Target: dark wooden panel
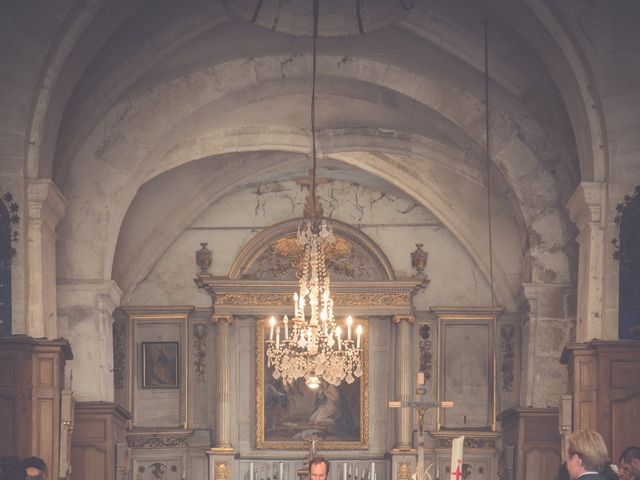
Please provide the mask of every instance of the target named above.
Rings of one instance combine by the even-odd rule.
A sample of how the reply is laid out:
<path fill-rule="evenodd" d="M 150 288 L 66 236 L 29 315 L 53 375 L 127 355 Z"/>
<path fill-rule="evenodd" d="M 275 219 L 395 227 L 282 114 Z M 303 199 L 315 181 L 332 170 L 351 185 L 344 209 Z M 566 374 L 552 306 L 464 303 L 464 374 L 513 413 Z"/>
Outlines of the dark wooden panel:
<path fill-rule="evenodd" d="M 116 459 L 115 444 L 124 442 L 126 423 L 130 416 L 128 412 L 118 405 L 110 402 L 76 402 L 75 406 L 74 419 L 75 428 L 72 434 L 72 465 L 71 480 L 82 480 L 90 478 L 94 480 L 112 480 L 116 474 L 115 458 Z"/>
<path fill-rule="evenodd" d="M 640 377 L 640 363 L 625 361 L 613 361 L 611 364 L 611 388 L 637 388 Z"/>
<path fill-rule="evenodd" d="M 634 445 L 640 445 L 640 429 L 637 427 L 640 426 L 640 395 L 625 400 L 612 402 L 611 411 L 612 439 L 612 458 L 618 459 L 621 453 L 627 446 Z"/>
<path fill-rule="evenodd" d="M 13 398 L 0 395 L 0 455 L 16 455 L 15 448 L 15 434 L 16 400 Z"/>

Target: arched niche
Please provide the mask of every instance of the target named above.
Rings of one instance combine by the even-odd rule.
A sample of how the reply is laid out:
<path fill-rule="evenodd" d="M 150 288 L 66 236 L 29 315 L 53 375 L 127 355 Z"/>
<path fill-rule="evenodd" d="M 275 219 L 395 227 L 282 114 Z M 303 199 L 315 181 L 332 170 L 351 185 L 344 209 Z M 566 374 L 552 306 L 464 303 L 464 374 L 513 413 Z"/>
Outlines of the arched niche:
<path fill-rule="evenodd" d="M 274 225 L 259 233 L 243 247 L 231 267 L 227 278 L 215 277 L 203 272 L 194 279 L 199 288 L 205 289 L 211 296 L 213 310 L 219 314 L 286 314 L 292 307 L 292 296 L 298 285 L 296 263 L 302 254 L 295 236 L 302 219 L 294 219 Z M 380 248 L 362 232 L 338 220 L 329 220 L 336 240 L 325 250 L 331 282 L 331 289 L 337 315 L 346 312 L 358 315 L 388 315 L 411 314 L 413 310 L 413 297 L 417 291 L 427 285 L 428 280 L 422 276 L 405 279 L 397 279 L 390 263 Z"/>

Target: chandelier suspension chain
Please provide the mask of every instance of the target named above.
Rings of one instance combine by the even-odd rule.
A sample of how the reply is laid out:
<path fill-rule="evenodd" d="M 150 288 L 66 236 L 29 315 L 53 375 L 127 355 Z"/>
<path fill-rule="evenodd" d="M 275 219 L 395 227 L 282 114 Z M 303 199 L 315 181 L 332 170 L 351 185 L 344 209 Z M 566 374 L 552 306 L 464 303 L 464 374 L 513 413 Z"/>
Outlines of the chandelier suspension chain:
<path fill-rule="evenodd" d="M 315 114 L 315 100 L 316 78 L 317 48 L 318 19 L 319 7 L 319 0 L 314 0 L 313 5 L 313 49 L 312 72 L 312 85 L 311 106 L 310 110 L 311 120 L 312 150 L 312 182 L 311 186 L 312 206 L 311 219 L 315 220 L 317 212 L 316 197 L 316 172 L 317 164 L 316 141 Z"/>
<path fill-rule="evenodd" d="M 483 21 L 484 27 L 484 78 L 485 112 L 485 142 L 486 152 L 485 150 L 487 189 L 488 228 L 489 254 L 489 269 L 490 279 L 491 309 L 492 315 L 494 315 L 495 301 L 493 270 L 493 254 L 492 231 L 491 185 L 490 137 L 489 95 L 489 70 L 488 61 L 489 57 L 488 42 L 488 19 Z"/>

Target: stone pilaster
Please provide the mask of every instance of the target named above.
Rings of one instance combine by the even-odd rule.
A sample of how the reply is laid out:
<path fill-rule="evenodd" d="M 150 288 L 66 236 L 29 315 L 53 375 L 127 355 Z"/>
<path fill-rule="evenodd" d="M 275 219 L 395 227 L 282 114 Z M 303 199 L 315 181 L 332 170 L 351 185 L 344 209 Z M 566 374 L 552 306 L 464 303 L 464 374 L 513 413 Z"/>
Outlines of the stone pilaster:
<path fill-rule="evenodd" d="M 566 382 L 566 372 L 559 361 L 561 352 L 565 344 L 572 341 L 572 330 L 575 323 L 575 287 L 570 284 L 531 284 L 524 284 L 525 305 L 522 332 L 522 368 L 523 376 L 521 380 L 520 404 L 535 407 L 558 406 Z"/>
<path fill-rule="evenodd" d="M 74 354 L 74 360 L 67 363 L 67 370 L 73 377 L 72 387 L 77 401 L 99 401 L 114 402 L 114 397 L 112 312 L 119 305 L 122 293 L 115 282 L 98 280 L 94 281 L 79 280 L 71 282 L 59 282 L 58 287 L 58 313 L 60 334 L 69 340 Z"/>
<path fill-rule="evenodd" d="M 26 186 L 27 211 L 26 232 L 27 241 L 25 243 L 26 254 L 25 283 L 27 287 L 26 298 L 25 333 L 33 338 L 46 337 L 52 339 L 59 337 L 57 324 L 56 289 L 56 260 L 55 249 L 57 237 L 55 230 L 65 211 L 67 204 L 66 200 L 51 180 L 28 180 Z"/>
<path fill-rule="evenodd" d="M 411 367 L 412 363 L 411 354 L 411 334 L 410 336 L 411 325 L 415 320 L 414 316 L 406 315 L 398 315 L 393 317 L 393 322 L 397 325 L 396 340 L 396 363 L 395 368 L 396 372 L 395 385 L 395 400 L 406 401 L 411 401 Z M 411 448 L 412 435 L 411 420 L 412 410 L 408 408 L 401 408 L 396 414 L 395 435 L 394 450 L 407 450 Z"/>
<path fill-rule="evenodd" d="M 571 220 L 575 223 L 579 230 L 577 240 L 579 244 L 579 257 L 578 280 L 577 311 L 576 342 L 581 342 L 603 338 L 603 333 L 610 329 L 603 329 L 603 321 L 605 321 L 604 294 L 604 256 L 605 248 L 604 241 L 605 229 L 606 183 L 596 182 L 581 182 L 567 204 Z"/>
<path fill-rule="evenodd" d="M 216 335 L 216 360 L 215 399 L 215 440 L 213 450 L 222 453 L 233 450 L 230 440 L 230 373 L 229 350 L 229 332 L 233 317 L 225 315 L 213 315 L 212 321 L 217 324 Z"/>

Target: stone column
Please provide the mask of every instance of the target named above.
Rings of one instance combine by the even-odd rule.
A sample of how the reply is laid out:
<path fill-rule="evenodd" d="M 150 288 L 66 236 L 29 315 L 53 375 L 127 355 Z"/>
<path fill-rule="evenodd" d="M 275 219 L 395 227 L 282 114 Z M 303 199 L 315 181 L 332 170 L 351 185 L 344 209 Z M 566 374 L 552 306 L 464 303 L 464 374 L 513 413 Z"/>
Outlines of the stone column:
<path fill-rule="evenodd" d="M 54 183 L 50 180 L 27 180 L 26 191 L 27 214 L 25 251 L 26 257 L 25 279 L 26 289 L 25 334 L 35 338 L 46 337 L 50 339 L 58 338 L 56 296 L 56 261 L 55 248 L 57 237 L 55 231 L 56 226 L 63 216 L 67 202 Z"/>
<path fill-rule="evenodd" d="M 411 367 L 412 363 L 411 354 L 411 334 L 410 336 L 411 325 L 415 320 L 414 316 L 406 315 L 398 315 L 393 317 L 393 322 L 397 325 L 396 340 L 396 361 L 395 400 L 406 401 L 411 401 Z M 402 408 L 396 414 L 395 437 L 394 450 L 407 450 L 411 449 L 411 437 L 412 433 L 411 422 L 412 410 L 408 408 Z"/>
<path fill-rule="evenodd" d="M 606 184 L 598 182 L 581 182 L 567 204 L 571 220 L 575 223 L 579 230 L 577 240 L 579 244 L 579 254 L 577 312 L 576 341 L 581 343 L 595 338 L 600 339 L 604 338 L 604 334 L 603 324 L 605 313 L 603 294 L 604 290 L 604 257 L 605 247 L 604 243 L 605 225 Z"/>
<path fill-rule="evenodd" d="M 230 440 L 230 420 L 229 416 L 230 406 L 230 373 L 229 350 L 229 333 L 232 317 L 228 315 L 213 315 L 212 321 L 217 324 L 216 337 L 216 370 L 217 372 L 215 390 L 216 393 L 215 398 L 216 402 L 215 407 L 215 437 L 214 450 L 220 451 L 227 450 L 233 450 Z"/>
<path fill-rule="evenodd" d="M 119 305 L 122 293 L 115 282 L 100 280 L 90 281 L 84 279 L 71 282 L 58 282 L 58 314 L 60 334 L 69 339 L 75 359 L 67 363 L 67 372 L 73 376 L 72 388 L 77 401 L 99 401 L 114 402 L 114 397 L 112 312 Z"/>
<path fill-rule="evenodd" d="M 572 329 L 575 322 L 575 287 L 570 284 L 546 284 L 530 283 L 524 285 L 525 308 L 523 313 L 522 338 L 522 373 L 520 395 L 520 404 L 535 407 L 558 406 L 566 384 L 566 370 L 559 362 L 561 352 L 565 344 L 572 340 Z"/>

